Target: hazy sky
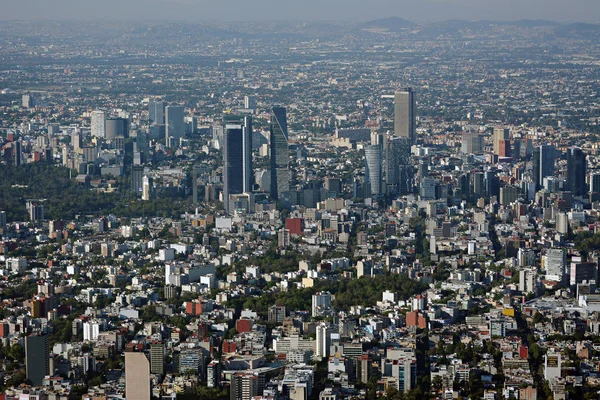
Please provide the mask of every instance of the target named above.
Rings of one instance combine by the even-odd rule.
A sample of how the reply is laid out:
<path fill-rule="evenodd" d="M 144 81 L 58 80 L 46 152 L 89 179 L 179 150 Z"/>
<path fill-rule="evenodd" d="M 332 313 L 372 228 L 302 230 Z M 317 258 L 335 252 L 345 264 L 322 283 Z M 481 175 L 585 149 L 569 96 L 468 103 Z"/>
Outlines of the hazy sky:
<path fill-rule="evenodd" d="M 451 19 L 485 19 L 502 20 L 531 19 L 547 19 L 559 21 L 584 21 L 595 22 L 600 21 L 600 0 L 0 0 L 0 19 L 73 19 L 96 20 L 117 19 L 140 20 L 274 20 L 350 20 L 361 21 L 392 16 L 423 22 Z"/>

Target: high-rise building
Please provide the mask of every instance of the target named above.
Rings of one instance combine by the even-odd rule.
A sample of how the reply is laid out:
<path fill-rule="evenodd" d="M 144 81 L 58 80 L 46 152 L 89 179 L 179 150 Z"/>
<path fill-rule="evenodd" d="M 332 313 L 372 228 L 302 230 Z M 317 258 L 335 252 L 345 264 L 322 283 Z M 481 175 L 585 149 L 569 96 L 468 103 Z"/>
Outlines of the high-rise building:
<path fill-rule="evenodd" d="M 149 121 L 150 125 L 151 124 L 165 125 L 165 107 L 163 101 L 158 101 L 154 99 L 150 99 L 148 103 Z"/>
<path fill-rule="evenodd" d="M 316 317 L 322 315 L 323 311 L 331 308 L 332 297 L 329 292 L 318 292 L 312 296 L 312 317 Z"/>
<path fill-rule="evenodd" d="M 142 178 L 142 200 L 147 201 L 149 201 L 151 197 L 152 191 L 152 179 L 146 175 Z"/>
<path fill-rule="evenodd" d="M 165 131 L 165 145 L 168 147 L 177 147 L 180 145 L 180 141 L 184 136 L 185 131 L 184 116 L 184 108 L 179 106 L 167 106 L 165 109 L 165 122 L 166 126 Z"/>
<path fill-rule="evenodd" d="M 566 259 L 566 250 L 558 248 L 553 248 L 548 250 L 546 254 L 542 259 L 546 273 L 545 278 L 547 280 L 562 282 L 564 279 L 565 273 Z"/>
<path fill-rule="evenodd" d="M 544 379 L 549 380 L 547 381 L 552 381 L 552 379 L 561 377 L 561 353 L 553 349 L 549 349 L 545 356 L 544 369 Z"/>
<path fill-rule="evenodd" d="M 22 106 L 25 108 L 32 108 L 36 107 L 37 103 L 35 96 L 30 94 L 26 94 L 22 96 Z"/>
<path fill-rule="evenodd" d="M 201 353 L 199 349 L 188 349 L 190 348 L 181 350 L 179 357 L 179 371 L 182 375 L 187 371 L 191 370 L 197 373 L 199 371 L 201 364 Z"/>
<path fill-rule="evenodd" d="M 127 351 L 125 354 L 125 371 L 126 377 L 125 388 L 127 400 L 147 400 L 151 398 L 150 382 L 150 364 L 145 354 L 140 352 L 131 352 Z"/>
<path fill-rule="evenodd" d="M 221 366 L 219 360 L 212 360 L 207 366 L 207 387 L 217 387 L 220 385 L 221 377 Z"/>
<path fill-rule="evenodd" d="M 254 97 L 252 96 L 245 96 L 244 99 L 244 108 L 247 109 L 254 109 L 256 106 L 256 102 Z"/>
<path fill-rule="evenodd" d="M 140 197 L 143 193 L 143 187 L 144 167 L 140 165 L 132 165 L 131 182 L 131 192 Z"/>
<path fill-rule="evenodd" d="M 30 221 L 33 222 L 37 221 L 44 220 L 44 205 L 42 204 L 31 204 L 29 208 Z"/>
<path fill-rule="evenodd" d="M 13 157 L 14 165 L 19 167 L 22 163 L 22 153 L 21 144 L 19 141 L 15 141 L 12 145 L 13 151 Z"/>
<path fill-rule="evenodd" d="M 402 137 L 386 136 L 385 145 L 385 168 L 386 184 L 391 193 L 397 193 L 401 178 L 401 166 L 405 166 L 410 165 L 411 143 L 410 139 Z"/>
<path fill-rule="evenodd" d="M 590 175 L 590 192 L 595 193 L 599 193 L 600 191 L 600 172 L 596 172 Z"/>
<path fill-rule="evenodd" d="M 586 187 L 586 155 L 581 148 L 572 147 L 567 150 L 567 187 L 573 196 L 582 196 L 587 192 Z"/>
<path fill-rule="evenodd" d="M 331 330 L 327 324 L 323 323 L 316 327 L 316 350 L 315 357 L 319 360 L 329 356 L 330 352 L 331 338 Z"/>
<path fill-rule="evenodd" d="M 105 138 L 109 140 L 114 140 L 118 137 L 124 137 L 124 138 L 128 137 L 128 120 L 124 118 L 107 118 L 105 121 Z"/>
<path fill-rule="evenodd" d="M 150 373 L 154 374 L 164 375 L 165 353 L 165 347 L 163 343 L 157 342 L 150 344 Z"/>
<path fill-rule="evenodd" d="M 260 378 L 264 381 L 264 377 L 259 376 L 251 373 L 238 372 L 231 377 L 230 394 L 230 400 L 245 400 L 250 399 L 262 393 L 260 389 Z M 262 386 L 264 387 L 264 382 Z"/>
<path fill-rule="evenodd" d="M 5 230 L 7 225 L 7 216 L 6 211 L 0 211 L 0 228 L 1 230 Z"/>
<path fill-rule="evenodd" d="M 415 92 L 410 88 L 406 88 L 395 93 L 394 102 L 394 136 L 409 138 L 413 145 L 415 142 L 416 121 L 415 119 Z"/>
<path fill-rule="evenodd" d="M 251 143 L 252 121 L 251 116 L 241 117 L 228 116 L 224 118 L 223 153 L 223 194 L 224 208 L 226 213 L 231 213 L 229 196 L 233 194 L 238 194 L 252 191 L 252 162 Z"/>
<path fill-rule="evenodd" d="M 539 190 L 542 186 L 545 177 L 552 176 L 554 175 L 555 148 L 551 145 L 540 145 L 542 146 L 535 147 L 533 151 L 533 180 L 536 186 L 536 190 Z"/>
<path fill-rule="evenodd" d="M 289 171 L 288 127 L 287 122 L 286 109 L 281 107 L 273 107 L 271 111 L 270 120 L 270 137 L 271 181 L 271 197 L 277 200 L 280 193 L 289 191 L 290 176 Z"/>
<path fill-rule="evenodd" d="M 105 137 L 106 121 L 106 112 L 101 110 L 94 110 L 91 114 L 91 136 L 96 137 L 103 138 Z"/>
<path fill-rule="evenodd" d="M 31 381 L 34 386 L 41 386 L 45 376 L 50 374 L 49 361 L 49 352 L 48 335 L 31 335 L 26 337 L 25 344 L 26 368 L 26 376 L 27 380 Z"/>
<path fill-rule="evenodd" d="M 463 134 L 461 146 L 461 152 L 465 154 L 478 154 L 482 153 L 484 148 L 483 141 L 483 136 L 476 133 L 471 132 L 467 132 Z"/>
<path fill-rule="evenodd" d="M 500 141 L 504 140 L 505 142 L 510 140 L 509 139 L 510 133 L 509 129 L 501 127 L 495 127 L 493 133 L 493 146 L 494 154 L 495 154 L 499 155 L 501 150 L 501 143 Z"/>
<path fill-rule="evenodd" d="M 376 196 L 382 194 L 382 153 L 380 145 L 370 145 L 365 147 L 365 161 L 366 171 L 365 182 L 368 183 L 368 191 L 367 196 Z"/>
<path fill-rule="evenodd" d="M 274 305 L 269 307 L 268 312 L 268 321 L 269 323 L 278 324 L 282 324 L 285 318 L 286 314 L 286 308 L 287 307 L 283 306 Z"/>

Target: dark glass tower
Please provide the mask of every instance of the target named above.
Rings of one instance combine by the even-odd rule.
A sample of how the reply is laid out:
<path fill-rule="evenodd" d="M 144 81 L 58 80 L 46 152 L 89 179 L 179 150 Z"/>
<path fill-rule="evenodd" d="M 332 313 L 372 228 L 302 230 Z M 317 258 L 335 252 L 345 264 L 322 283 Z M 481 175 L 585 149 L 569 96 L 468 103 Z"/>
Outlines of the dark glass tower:
<path fill-rule="evenodd" d="M 271 111 L 270 122 L 270 131 L 271 185 L 271 196 L 277 200 L 280 194 L 290 190 L 289 158 L 288 139 L 288 130 L 286 113 L 286 109 L 281 107 L 273 107 Z"/>
<path fill-rule="evenodd" d="M 567 150 L 567 187 L 573 196 L 583 196 L 587 192 L 585 179 L 586 177 L 586 157 L 581 148 L 574 147 Z"/>
<path fill-rule="evenodd" d="M 223 196 L 225 212 L 229 215 L 230 211 L 229 196 L 232 194 L 238 194 L 252 191 L 252 120 L 250 116 L 225 116 L 224 121 L 223 148 Z"/>

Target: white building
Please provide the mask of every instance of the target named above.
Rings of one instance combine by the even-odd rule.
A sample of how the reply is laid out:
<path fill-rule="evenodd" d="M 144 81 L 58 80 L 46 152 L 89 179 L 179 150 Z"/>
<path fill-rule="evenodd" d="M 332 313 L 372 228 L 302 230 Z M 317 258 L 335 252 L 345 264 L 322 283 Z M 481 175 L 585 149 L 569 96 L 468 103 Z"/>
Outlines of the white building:
<path fill-rule="evenodd" d="M 83 323 L 83 336 L 84 340 L 90 341 L 94 341 L 98 339 L 99 334 L 100 330 L 100 323 L 97 321 L 92 321 L 88 322 Z"/>

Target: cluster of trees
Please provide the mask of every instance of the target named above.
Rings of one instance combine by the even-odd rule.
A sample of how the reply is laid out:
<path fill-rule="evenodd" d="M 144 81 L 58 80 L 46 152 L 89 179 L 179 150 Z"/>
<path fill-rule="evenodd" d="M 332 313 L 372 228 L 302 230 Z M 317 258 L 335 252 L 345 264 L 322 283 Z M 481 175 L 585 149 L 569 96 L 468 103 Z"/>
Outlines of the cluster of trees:
<path fill-rule="evenodd" d="M 56 166 L 43 162 L 22 165 L 18 167 L 9 164 L 0 166 L 0 210 L 6 210 L 8 221 L 24 221 L 29 218 L 25 206 L 25 199 L 44 199 L 45 215 L 47 219 L 72 219 L 78 214 L 89 214 L 96 215 L 112 213 L 118 216 L 131 216 L 135 217 L 150 216 L 177 217 L 185 211 L 187 205 L 185 201 L 166 198 L 160 198 L 149 201 L 142 201 L 129 191 L 129 186 L 126 179 L 121 179 L 117 182 L 121 190 L 115 193 L 101 193 L 82 186 L 70 177 L 70 172 L 68 168 L 60 166 Z"/>

